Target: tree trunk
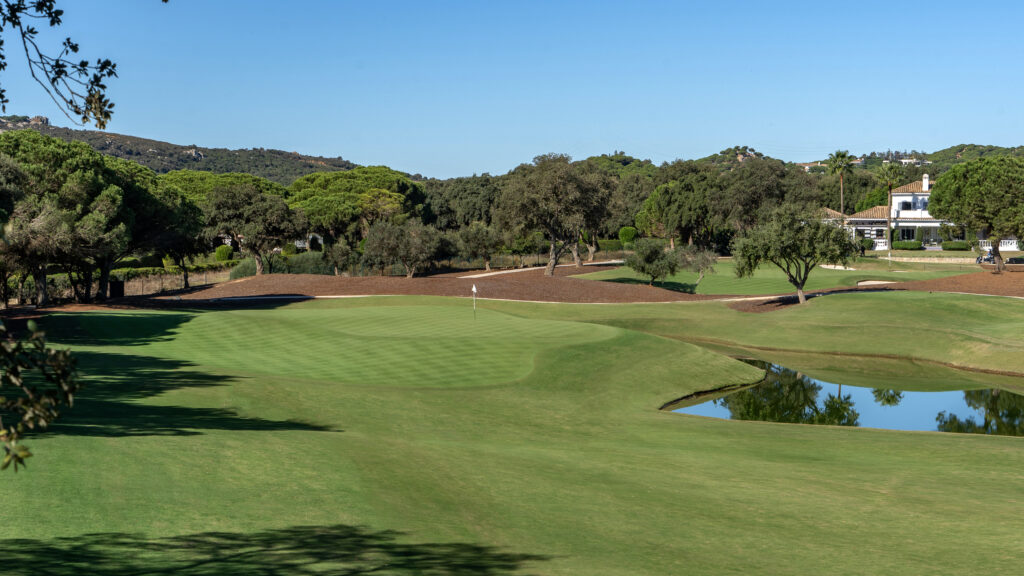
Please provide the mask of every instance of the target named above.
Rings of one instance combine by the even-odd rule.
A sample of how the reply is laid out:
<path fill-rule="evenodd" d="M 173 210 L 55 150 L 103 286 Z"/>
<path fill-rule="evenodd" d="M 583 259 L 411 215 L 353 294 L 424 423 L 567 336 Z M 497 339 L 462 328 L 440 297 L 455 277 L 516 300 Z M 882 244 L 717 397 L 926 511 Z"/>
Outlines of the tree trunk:
<path fill-rule="evenodd" d="M 259 253 L 255 253 L 254 256 L 256 272 L 256 275 L 262 275 L 264 272 L 264 263 Z"/>
<path fill-rule="evenodd" d="M 992 249 L 992 254 L 996 268 L 995 273 L 1000 273 L 1006 268 L 1000 250 L 1001 238 L 992 238 L 990 241 Z"/>
<path fill-rule="evenodd" d="M 187 290 L 190 288 L 189 279 L 189 275 L 187 267 L 183 261 L 179 264 L 182 270 L 183 282 L 183 289 Z"/>
<path fill-rule="evenodd" d="M 840 177 L 840 213 L 844 215 L 843 223 L 845 224 L 845 217 L 844 194 L 844 181 L 842 171 L 839 175 Z"/>
<path fill-rule="evenodd" d="M 33 277 L 35 282 L 37 297 L 36 296 L 37 307 L 43 307 L 49 305 L 49 300 L 46 279 L 46 266 L 42 265 L 33 270 Z"/>
<path fill-rule="evenodd" d="M 675 248 L 674 240 L 674 236 L 669 236 L 670 244 L 670 250 L 674 250 Z"/>
<path fill-rule="evenodd" d="M 413 278 L 416 270 L 414 266 L 405 265 L 404 266 L 406 270 L 406 278 Z"/>
<path fill-rule="evenodd" d="M 587 244 L 588 255 L 587 256 L 587 262 L 593 262 L 594 260 L 595 254 L 597 250 L 597 246 L 594 244 Z"/>
<path fill-rule="evenodd" d="M 25 284 L 27 280 L 28 276 L 25 271 L 22 271 L 19 276 L 18 290 L 17 295 L 19 305 L 25 305 L 26 301 L 25 292 Z"/>
<path fill-rule="evenodd" d="M 581 268 L 582 262 L 579 252 L 579 246 L 578 242 L 573 242 L 570 247 L 570 250 L 573 257 L 574 264 L 576 268 Z"/>
<path fill-rule="evenodd" d="M 83 273 L 81 277 L 82 302 L 87 303 L 91 301 L 92 297 L 92 293 L 93 271 L 91 266 L 87 266 L 87 268 Z"/>
<path fill-rule="evenodd" d="M 485 271 L 486 272 L 491 272 L 490 259 L 489 257 L 484 259 Z"/>
<path fill-rule="evenodd" d="M 98 282 L 97 292 L 95 297 L 97 301 L 104 301 L 108 298 L 109 290 L 109 282 L 112 264 L 108 258 L 104 258 L 100 263 L 99 270 L 100 272 Z"/>
<path fill-rule="evenodd" d="M 557 262 L 558 253 L 556 251 L 556 246 L 555 242 L 551 242 L 549 250 L 549 259 L 545 269 L 544 276 L 553 276 L 554 272 Z"/>
<path fill-rule="evenodd" d="M 797 289 L 797 293 L 798 299 L 799 304 L 805 304 L 806 302 L 806 298 L 802 287 L 798 287 Z"/>
<path fill-rule="evenodd" d="M 333 267 L 334 274 L 335 276 L 339 276 L 339 269 L 337 265 L 335 264 Z"/>

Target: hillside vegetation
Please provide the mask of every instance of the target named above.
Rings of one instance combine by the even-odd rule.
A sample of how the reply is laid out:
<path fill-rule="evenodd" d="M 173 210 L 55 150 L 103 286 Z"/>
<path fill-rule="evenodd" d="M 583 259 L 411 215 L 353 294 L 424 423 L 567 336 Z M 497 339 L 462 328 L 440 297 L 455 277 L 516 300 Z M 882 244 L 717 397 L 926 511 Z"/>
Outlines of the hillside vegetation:
<path fill-rule="evenodd" d="M 134 161 L 160 173 L 183 169 L 224 173 L 237 172 L 253 174 L 286 185 L 302 176 L 316 172 L 348 170 L 358 166 L 340 157 L 331 158 L 304 155 L 296 152 L 259 148 L 234 150 L 222 148 L 210 148 L 193 145 L 181 145 L 133 136 L 90 130 L 79 130 L 53 126 L 43 117 L 8 116 L 0 118 L 0 132 L 19 129 L 31 129 L 62 140 L 84 142 L 100 153 Z"/>

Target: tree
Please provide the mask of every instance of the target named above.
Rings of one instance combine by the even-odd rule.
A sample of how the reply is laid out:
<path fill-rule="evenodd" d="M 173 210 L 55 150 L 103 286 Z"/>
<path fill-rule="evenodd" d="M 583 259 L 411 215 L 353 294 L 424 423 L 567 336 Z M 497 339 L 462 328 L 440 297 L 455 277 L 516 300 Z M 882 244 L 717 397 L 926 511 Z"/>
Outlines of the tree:
<path fill-rule="evenodd" d="M 385 221 L 378 222 L 371 227 L 364 244 L 363 261 L 372 268 L 378 268 L 383 276 L 384 269 L 397 263 L 405 268 L 407 278 L 412 278 L 416 272 L 433 259 L 439 245 L 439 234 L 436 230 L 417 221 L 413 220 L 400 225 Z"/>
<path fill-rule="evenodd" d="M 846 264 L 859 252 L 859 248 L 844 228 L 821 220 L 803 208 L 795 205 L 787 204 L 773 211 L 766 221 L 748 230 L 734 242 L 733 247 L 737 277 L 751 277 L 762 263 L 769 262 L 780 268 L 786 275 L 788 280 L 797 290 L 798 299 L 801 304 L 805 303 L 804 287 L 810 273 L 819 263 Z"/>
<path fill-rule="evenodd" d="M 15 472 L 32 454 L 20 441 L 26 433 L 43 429 L 59 417 L 59 407 L 64 406 L 72 407 L 74 395 L 80 386 L 75 371 L 75 363 L 67 350 L 55 350 L 46 346 L 44 334 L 38 330 L 34 322 L 30 321 L 28 325 L 29 334 L 24 340 L 10 339 L 4 326 L 0 323 L 0 340 L 4 341 L 0 349 L 0 371 L 4 375 L 0 380 L 0 439 L 5 453 L 0 470 L 6 469 L 13 463 Z"/>
<path fill-rule="evenodd" d="M 713 251 L 692 246 L 688 246 L 681 249 L 677 249 L 679 253 L 680 267 L 687 270 L 697 273 L 698 277 L 694 285 L 694 293 L 706 273 L 714 273 L 714 266 L 717 262 L 717 255 Z"/>
<path fill-rule="evenodd" d="M 844 176 L 851 172 L 854 158 L 845 150 L 839 150 L 829 155 L 827 163 L 829 174 L 838 175 L 840 180 L 840 212 L 845 215 L 844 188 Z"/>
<path fill-rule="evenodd" d="M 62 112 L 75 123 L 70 113 L 77 115 L 83 125 L 93 121 L 98 128 L 103 129 L 111 118 L 114 105 L 106 96 L 106 80 L 116 76 L 116 64 L 108 59 L 97 59 L 94 65 L 87 60 L 73 60 L 80 46 L 70 38 L 65 39 L 55 56 L 45 53 L 37 43 L 38 29 L 31 23 L 44 20 L 52 29 L 62 25 L 63 10 L 56 8 L 56 0 L 4 1 L 0 6 L 0 33 L 11 31 L 15 33 L 23 48 L 31 76 L 51 98 Z M 6 106 L 9 102 L 4 88 L 0 85 L 0 109 L 6 112 Z M 7 62 L 2 38 L 0 41 L 0 70 L 6 69 Z"/>
<path fill-rule="evenodd" d="M 878 179 L 887 187 L 887 200 L 886 204 L 887 208 L 886 213 L 887 217 L 886 238 L 886 245 L 891 263 L 892 239 L 892 188 L 899 182 L 903 175 L 899 166 L 892 162 L 888 163 L 883 163 L 878 172 Z"/>
<path fill-rule="evenodd" d="M 290 210 L 281 197 L 260 192 L 254 185 L 237 184 L 224 187 L 214 188 L 210 193 L 205 206 L 206 236 L 211 239 L 226 235 L 243 250 L 254 258 L 257 276 L 264 273 L 264 258 L 283 243 L 298 236 L 303 224 L 294 212 Z"/>
<path fill-rule="evenodd" d="M 504 223 L 515 223 L 529 229 L 538 229 L 543 231 L 549 243 L 549 259 L 545 271 L 545 276 L 553 276 L 558 260 L 566 249 L 575 250 L 584 231 L 598 228 L 608 210 L 608 191 L 600 177 L 571 164 L 569 155 L 548 154 L 535 157 L 533 163 L 519 166 L 510 174 L 508 183 L 501 195 L 500 210 Z"/>
<path fill-rule="evenodd" d="M 998 246 L 1002 239 L 1013 237 L 1024 238 L 1024 160 L 1011 157 L 994 157 L 975 160 L 954 166 L 938 178 L 932 191 L 928 208 L 932 215 L 981 232 L 990 240 L 996 264 L 996 272 L 1001 272 L 1005 266 Z"/>
<path fill-rule="evenodd" d="M 493 229 L 482 222 L 474 222 L 458 231 L 458 241 L 459 251 L 462 256 L 468 259 L 483 258 L 485 270 L 490 272 L 490 262 L 493 254 L 500 247 L 500 239 Z"/>
<path fill-rule="evenodd" d="M 151 239 L 152 245 L 158 250 L 168 255 L 182 271 L 184 288 L 189 289 L 189 281 L 187 259 L 201 254 L 208 249 L 209 243 L 203 236 L 204 223 L 202 210 L 173 185 L 163 184 L 155 190 L 155 199 L 159 202 L 161 220 L 154 223 L 157 233 Z"/>
<path fill-rule="evenodd" d="M 639 274 L 650 278 L 649 285 L 653 285 L 654 281 L 663 279 L 676 273 L 680 262 L 680 258 L 674 249 L 667 250 L 661 242 L 648 238 L 641 238 L 634 243 L 634 252 L 626 257 L 625 264 Z"/>

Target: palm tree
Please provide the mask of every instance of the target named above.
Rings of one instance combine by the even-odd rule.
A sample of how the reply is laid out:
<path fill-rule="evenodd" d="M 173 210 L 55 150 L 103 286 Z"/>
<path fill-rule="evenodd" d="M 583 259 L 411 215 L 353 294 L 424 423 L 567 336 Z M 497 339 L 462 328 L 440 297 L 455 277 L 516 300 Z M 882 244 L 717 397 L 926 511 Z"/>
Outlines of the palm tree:
<path fill-rule="evenodd" d="M 838 150 L 829 155 L 827 163 L 828 167 L 828 172 L 833 175 L 838 174 L 840 179 L 840 211 L 845 217 L 844 192 L 844 175 L 849 174 L 852 170 L 854 158 L 847 150 Z"/>
<path fill-rule="evenodd" d="M 887 214 L 886 243 L 888 250 L 890 266 L 891 266 L 892 222 L 892 194 L 893 186 L 902 180 L 903 176 L 902 168 L 893 162 L 883 164 L 877 175 L 880 181 L 888 187 Z"/>

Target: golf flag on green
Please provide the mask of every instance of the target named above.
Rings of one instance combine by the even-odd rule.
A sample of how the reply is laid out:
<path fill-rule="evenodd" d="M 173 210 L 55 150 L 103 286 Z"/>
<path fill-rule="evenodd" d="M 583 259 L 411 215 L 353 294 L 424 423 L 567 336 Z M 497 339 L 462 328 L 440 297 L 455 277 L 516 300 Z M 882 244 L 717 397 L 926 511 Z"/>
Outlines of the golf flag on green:
<path fill-rule="evenodd" d="M 476 315 L 475 313 L 476 311 L 476 299 L 477 289 L 474 283 L 472 286 L 473 303 L 474 319 Z"/>

